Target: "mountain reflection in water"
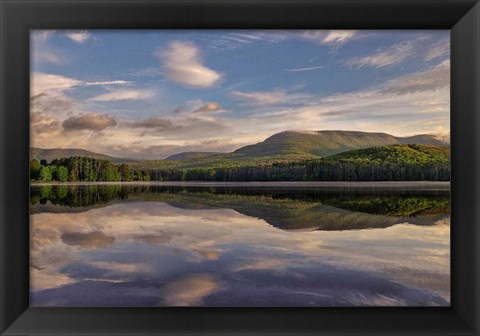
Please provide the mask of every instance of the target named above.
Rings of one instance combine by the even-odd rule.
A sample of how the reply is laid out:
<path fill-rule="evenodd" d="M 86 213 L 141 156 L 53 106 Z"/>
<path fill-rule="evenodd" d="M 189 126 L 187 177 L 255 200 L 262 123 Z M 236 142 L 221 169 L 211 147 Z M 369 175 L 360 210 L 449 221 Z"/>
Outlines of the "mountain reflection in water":
<path fill-rule="evenodd" d="M 343 190 L 264 188 L 206 188 L 121 185 L 51 186 L 31 187 L 31 305 L 36 306 L 368 306 L 448 306 L 450 301 L 450 197 L 448 191 Z"/>

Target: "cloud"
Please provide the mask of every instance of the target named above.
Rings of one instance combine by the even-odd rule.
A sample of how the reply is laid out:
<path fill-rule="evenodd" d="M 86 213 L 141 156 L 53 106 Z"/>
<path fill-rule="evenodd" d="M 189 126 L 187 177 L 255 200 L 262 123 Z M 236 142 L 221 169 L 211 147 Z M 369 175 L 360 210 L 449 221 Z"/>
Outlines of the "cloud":
<path fill-rule="evenodd" d="M 287 92 L 284 90 L 273 90 L 275 91 L 252 92 L 246 92 L 234 91 L 230 94 L 235 98 L 245 101 L 249 104 L 256 105 L 270 105 L 279 104 L 284 102 L 287 95 Z"/>
<path fill-rule="evenodd" d="M 298 38 L 297 34 L 290 31 L 272 30 L 258 30 L 250 31 L 244 30 L 246 31 L 226 32 L 225 34 L 217 35 L 214 37 L 210 34 L 204 36 L 204 38 L 208 40 L 208 47 L 220 51 L 218 52 L 231 51 L 260 42 L 264 43 L 277 43 L 293 37 Z"/>
<path fill-rule="evenodd" d="M 86 82 L 73 78 L 52 74 L 35 72 L 31 74 L 30 126 L 32 145 L 43 147 L 64 146 L 71 146 L 73 142 L 78 145 L 80 140 L 77 136 L 74 140 L 69 135 L 68 137 L 61 131 L 69 130 L 73 127 L 81 128 L 87 126 L 85 129 L 98 129 L 102 125 L 112 125 L 115 120 L 104 117 L 88 117 L 76 118 L 71 116 L 79 115 L 83 115 L 83 106 L 82 102 L 75 99 L 66 94 L 70 89 L 78 87 L 93 85 L 97 86 L 106 85 L 122 85 L 128 82 L 120 80 L 97 82 Z M 61 121 L 66 119 L 63 128 Z"/>
<path fill-rule="evenodd" d="M 59 96 L 52 96 L 45 93 L 41 93 L 30 98 L 30 125 L 31 135 L 33 140 L 38 140 L 44 137 L 50 136 L 61 131 L 60 123 L 57 117 L 63 113 L 68 113 L 71 109 L 73 105 L 73 102 L 67 98 Z"/>
<path fill-rule="evenodd" d="M 90 98 L 88 99 L 91 101 L 103 102 L 114 101 L 137 100 L 142 100 L 152 98 L 156 93 L 152 90 L 148 90 L 132 89 L 130 90 L 116 90 Z"/>
<path fill-rule="evenodd" d="M 64 232 L 61 236 L 61 240 L 66 244 L 72 246 L 78 246 L 86 248 L 102 248 L 106 247 L 110 245 L 115 241 L 115 237 L 108 236 L 104 233 L 100 231 L 94 231 L 85 233 L 77 232 Z"/>
<path fill-rule="evenodd" d="M 31 95 L 33 96 L 37 95 L 41 93 L 60 93 L 75 86 L 80 85 L 82 82 L 76 79 L 71 78 L 63 76 L 51 74 L 35 72 L 31 74 Z"/>
<path fill-rule="evenodd" d="M 301 38 L 307 40 L 315 42 L 321 44 L 328 45 L 339 46 L 347 42 L 353 38 L 357 34 L 357 30 L 309 30 L 305 31 L 301 34 Z"/>
<path fill-rule="evenodd" d="M 402 136 L 424 133 L 437 134 L 449 129 L 450 98 L 449 93 L 450 82 L 449 77 L 449 61 L 440 63 L 428 70 L 413 73 L 397 77 L 380 85 L 357 91 L 333 94 L 322 97 L 311 97 L 302 105 L 290 108 L 285 105 L 270 107 L 266 106 L 256 109 L 255 113 L 250 115 L 251 121 L 257 125 L 263 125 L 263 130 L 270 130 L 269 135 L 285 129 L 305 130 L 326 129 L 336 129 L 384 132 Z M 436 121 L 426 126 L 425 121 Z M 255 129 L 254 124 L 247 127 Z"/>
<path fill-rule="evenodd" d="M 85 30 L 80 30 L 82 31 L 66 31 L 64 35 L 73 41 L 81 44 L 85 42 L 91 37 L 91 33 Z"/>
<path fill-rule="evenodd" d="M 126 85 L 134 83 L 130 81 L 120 80 L 114 80 L 112 81 L 104 81 L 86 82 L 83 84 L 86 86 L 95 86 L 112 85 Z"/>
<path fill-rule="evenodd" d="M 388 82 L 386 88 L 381 91 L 383 93 L 405 94 L 425 91 L 436 90 L 449 87 L 450 83 L 450 61 L 445 61 L 428 70 L 412 74 L 410 74 L 398 77 Z"/>
<path fill-rule="evenodd" d="M 173 110 L 173 113 L 178 114 L 192 118 L 210 118 L 211 115 L 221 113 L 225 111 L 218 102 L 206 102 L 200 99 L 196 99 L 194 100 L 190 100 L 186 102 L 182 105 L 177 107 Z"/>
<path fill-rule="evenodd" d="M 61 114 L 66 112 L 70 112 L 74 105 L 74 103 L 72 100 L 65 97 L 52 95 L 45 93 L 41 93 L 31 97 L 30 100 L 31 113 L 48 114 L 53 116 L 57 116 Z"/>
<path fill-rule="evenodd" d="M 247 261 L 248 262 L 243 262 L 238 265 L 233 266 L 232 271 L 237 272 L 248 270 L 265 270 L 280 271 L 284 271 L 288 265 L 288 262 L 282 259 L 278 259 L 266 257 L 260 259 Z"/>
<path fill-rule="evenodd" d="M 311 98 L 308 94 L 290 93 L 286 90 L 282 89 L 278 89 L 270 91 L 264 91 L 248 92 L 232 91 L 231 96 L 239 100 L 243 101 L 245 105 L 258 106 L 264 106 L 284 104 L 292 105 L 293 104 L 301 104 L 305 102 Z"/>
<path fill-rule="evenodd" d="M 168 243 L 175 237 L 181 236 L 181 234 L 174 232 L 175 233 L 163 232 L 162 233 L 156 234 L 139 234 L 134 236 L 133 238 L 141 241 L 147 244 L 152 245 L 163 244 Z"/>
<path fill-rule="evenodd" d="M 356 31 L 352 30 L 332 30 L 327 33 L 328 34 L 324 37 L 323 42 L 327 44 L 342 44 L 349 40 L 353 38 L 356 33 Z"/>
<path fill-rule="evenodd" d="M 219 289 L 219 285 L 211 275 L 205 274 L 199 274 L 186 277 L 175 281 L 167 285 L 165 291 L 165 305 L 170 306 L 186 306 L 199 305 L 202 301 L 203 298 L 211 294 Z"/>
<path fill-rule="evenodd" d="M 252 143 L 250 141 L 239 144 L 235 141 L 239 139 L 229 139 L 227 132 L 217 131 L 217 139 L 201 140 L 202 136 L 205 132 L 193 130 L 183 126 L 182 133 L 174 132 L 168 133 L 161 141 L 157 135 L 157 138 L 145 136 L 141 138 L 144 142 L 134 144 L 125 142 L 123 145 L 108 145 L 106 152 L 111 153 L 111 155 L 142 159 L 163 159 L 171 155 L 183 152 L 199 151 L 222 152 L 230 152 L 244 145 Z M 213 133 L 213 130 L 207 134 L 208 139 L 212 136 L 209 133 Z M 139 136 L 133 136 L 132 139 L 139 139 Z M 193 139 L 200 139 L 199 141 L 191 140 Z M 156 145 L 154 143 L 161 143 Z"/>
<path fill-rule="evenodd" d="M 62 126 L 65 131 L 82 130 L 87 130 L 100 131 L 112 126 L 115 126 L 117 123 L 114 119 L 107 115 L 92 113 L 69 118 L 65 120 L 62 124 Z"/>
<path fill-rule="evenodd" d="M 98 86 L 121 85 L 131 84 L 133 82 L 122 80 L 102 81 L 88 82 L 82 81 L 77 79 L 59 75 L 38 72 L 34 72 L 30 75 L 31 79 L 31 96 L 37 95 L 41 93 L 51 93 L 60 94 L 64 91 L 72 88 L 76 86 Z"/>
<path fill-rule="evenodd" d="M 391 46 L 388 48 L 379 50 L 373 54 L 361 57 L 354 57 L 343 62 L 348 66 L 357 69 L 366 67 L 381 68 L 398 64 L 414 54 L 415 48 L 415 44 L 412 42 L 403 42 Z"/>
<path fill-rule="evenodd" d="M 60 126 L 60 122 L 55 118 L 44 114 L 39 112 L 31 112 L 30 123 L 31 134 L 36 136 L 45 135 L 51 135 L 59 130 Z"/>
<path fill-rule="evenodd" d="M 46 43 L 55 32 L 55 30 L 34 30 L 31 34 L 31 57 L 32 61 L 37 62 L 42 62 L 56 64 L 62 64 L 66 63 L 66 59 L 58 54 L 51 46 L 46 46 Z"/>
<path fill-rule="evenodd" d="M 31 34 L 32 34 L 31 36 L 36 40 L 41 41 L 45 41 L 49 39 L 56 31 L 57 30 L 33 30 Z"/>
<path fill-rule="evenodd" d="M 289 69 L 285 69 L 285 71 L 292 72 L 299 72 L 310 71 L 317 70 L 325 68 L 325 66 L 316 66 L 314 67 L 296 68 Z"/>
<path fill-rule="evenodd" d="M 32 55 L 34 60 L 41 62 L 45 62 L 55 64 L 63 64 L 67 61 L 62 57 L 51 51 L 43 49 L 37 49 L 32 51 Z"/>
<path fill-rule="evenodd" d="M 193 111 L 193 113 L 209 113 L 222 111 L 222 109 L 219 103 L 215 102 L 210 102 Z"/>
<path fill-rule="evenodd" d="M 132 127 L 145 128 L 152 128 L 160 130 L 175 129 L 181 128 L 179 126 L 175 126 L 172 122 L 171 120 L 159 117 L 152 117 L 147 119 L 128 123 L 126 124 Z"/>
<path fill-rule="evenodd" d="M 222 76 L 217 72 L 204 66 L 198 47 L 194 44 L 190 42 L 172 41 L 165 50 L 160 48 L 156 51 L 156 55 L 163 63 L 163 67 L 165 75 L 167 78 L 177 83 L 188 87 L 203 88 L 207 88 L 212 86 L 218 82 Z"/>
<path fill-rule="evenodd" d="M 427 61 L 431 61 L 440 58 L 448 57 L 450 54 L 450 41 L 447 39 L 440 41 L 429 48 L 424 54 L 424 60 Z"/>

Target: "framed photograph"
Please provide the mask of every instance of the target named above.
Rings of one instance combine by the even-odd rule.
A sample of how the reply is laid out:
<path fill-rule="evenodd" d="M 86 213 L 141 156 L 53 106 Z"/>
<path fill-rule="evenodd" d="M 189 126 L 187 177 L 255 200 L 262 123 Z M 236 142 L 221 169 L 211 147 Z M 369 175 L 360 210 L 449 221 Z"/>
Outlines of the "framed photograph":
<path fill-rule="evenodd" d="M 479 335 L 479 289 L 480 93 L 480 6 L 477 1 L 335 1 L 264 1 L 256 2 L 224 1 L 1 1 L 1 161 L 0 179 L 1 268 L 0 335 L 291 334 Z"/>

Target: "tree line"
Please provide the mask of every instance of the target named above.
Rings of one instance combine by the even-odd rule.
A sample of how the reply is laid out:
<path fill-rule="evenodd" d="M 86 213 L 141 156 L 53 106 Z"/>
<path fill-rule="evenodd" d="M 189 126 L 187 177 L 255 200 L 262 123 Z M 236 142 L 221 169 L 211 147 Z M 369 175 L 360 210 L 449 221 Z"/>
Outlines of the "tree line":
<path fill-rule="evenodd" d="M 439 163 L 435 162 L 429 163 L 405 164 L 383 163 L 352 161 L 340 161 L 336 162 L 325 160 L 312 160 L 304 162 L 284 164 L 273 164 L 269 166 L 254 166 L 205 169 L 201 168 L 179 169 L 169 169 L 151 170 L 150 175 L 151 180 L 164 181 L 223 181 L 227 182 L 236 181 L 244 182 L 253 181 L 421 181 L 425 180 L 432 181 L 450 181 L 450 165 L 446 163 Z"/>
<path fill-rule="evenodd" d="M 157 169 L 151 173 L 151 180 L 176 181 L 180 180 L 225 181 L 420 181 L 424 180 L 435 181 L 450 181 L 450 151 L 448 147 L 409 144 L 407 145 L 394 145 L 368 148 L 359 150 L 349 151 L 323 158 L 289 162 L 277 162 L 269 165 L 263 164 L 253 164 L 249 166 L 233 166 L 224 167 L 176 169 L 169 168 Z"/>
<path fill-rule="evenodd" d="M 240 166 L 180 168 L 134 169 L 127 164 L 114 164 L 106 160 L 75 156 L 67 158 L 56 159 L 49 163 L 45 160 L 38 161 L 34 159 L 30 161 L 30 175 L 32 180 L 47 181 L 74 182 L 78 181 L 89 182 L 152 181 L 223 181 L 230 182 L 237 181 L 241 182 L 254 181 L 420 181 L 424 180 L 433 181 L 450 181 L 450 159 L 441 155 L 426 157 L 422 153 L 413 155 L 405 151 L 393 151 L 389 148 L 374 151 L 371 156 L 364 156 L 360 153 L 354 155 L 350 153 L 348 158 L 340 156 L 286 163 L 260 164 L 253 164 L 249 166 Z"/>
<path fill-rule="evenodd" d="M 68 158 L 53 159 L 49 164 L 46 160 L 39 161 L 35 159 L 30 161 L 30 179 L 47 182 L 52 181 L 67 182 L 117 182 L 140 181 L 150 181 L 150 172 L 140 169 L 132 169 L 128 164 L 113 164 L 109 161 L 87 157 L 73 156 Z"/>

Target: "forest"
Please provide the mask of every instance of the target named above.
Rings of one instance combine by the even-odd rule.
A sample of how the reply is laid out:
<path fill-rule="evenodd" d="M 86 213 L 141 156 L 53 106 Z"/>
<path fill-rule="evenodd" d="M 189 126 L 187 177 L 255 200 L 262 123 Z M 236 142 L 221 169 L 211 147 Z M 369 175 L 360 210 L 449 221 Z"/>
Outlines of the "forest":
<path fill-rule="evenodd" d="M 274 162 L 270 164 L 259 164 L 234 166 L 230 163 L 224 166 L 210 167 L 198 167 L 185 169 L 167 168 L 154 169 L 150 170 L 151 180 L 164 181 L 314 181 L 450 181 L 450 147 L 410 144 L 408 145 L 392 145 L 349 151 L 323 158 L 289 162 Z"/>
<path fill-rule="evenodd" d="M 450 181 L 450 147 L 419 145 L 390 145 L 349 151 L 323 158 L 305 160 L 290 162 L 275 162 L 268 164 L 252 161 L 251 165 L 245 165 L 245 161 L 235 166 L 231 161 L 224 165 L 184 168 L 172 166 L 165 167 L 142 169 L 133 168 L 127 164 L 115 164 L 105 160 L 75 156 L 67 158 L 55 159 L 49 163 L 44 160 L 38 161 L 34 159 L 30 161 L 30 179 L 39 181 L 82 182 L 158 181 L 304 181 Z"/>
<path fill-rule="evenodd" d="M 30 176 L 31 180 L 36 180 L 46 182 L 52 181 L 65 182 L 118 182 L 141 181 L 150 181 L 150 172 L 144 170 L 132 169 L 128 164 L 114 164 L 107 160 L 98 159 L 87 157 L 73 156 L 68 158 L 54 159 L 49 163 L 45 160 L 39 161 L 35 159 L 30 161 Z"/>

